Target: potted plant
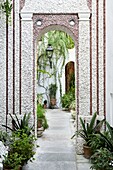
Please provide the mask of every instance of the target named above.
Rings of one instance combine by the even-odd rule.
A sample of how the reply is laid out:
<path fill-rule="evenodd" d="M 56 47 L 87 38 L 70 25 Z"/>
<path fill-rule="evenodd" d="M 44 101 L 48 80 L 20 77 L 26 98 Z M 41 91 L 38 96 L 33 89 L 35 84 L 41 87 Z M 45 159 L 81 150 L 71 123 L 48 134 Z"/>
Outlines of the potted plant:
<path fill-rule="evenodd" d="M 86 123 L 82 118 L 80 118 L 80 122 L 82 127 L 82 129 L 78 130 L 72 137 L 72 139 L 75 135 L 79 135 L 82 139 L 83 138 L 85 142 L 83 145 L 84 157 L 89 159 L 90 158 L 92 154 L 91 145 L 91 140 L 93 135 L 97 133 L 99 133 L 104 121 L 106 120 L 104 119 L 100 121 L 97 121 L 97 124 L 96 121 L 97 113 L 94 113 L 94 114 L 91 119 L 90 123 Z"/>
<path fill-rule="evenodd" d="M 54 108 L 54 107 L 56 104 L 56 97 L 57 85 L 55 84 L 51 84 L 49 85 L 49 89 L 50 103 L 50 108 Z"/>
<path fill-rule="evenodd" d="M 45 110 L 41 104 L 38 104 L 37 107 L 37 127 L 38 137 L 42 136 L 43 131 L 48 128 L 48 124 L 47 121 L 45 114 Z"/>
<path fill-rule="evenodd" d="M 94 135 L 94 137 L 92 141 L 91 142 L 91 147 L 93 148 L 94 152 L 94 153 L 91 157 L 91 162 L 92 164 L 91 169 L 102 170 L 109 170 L 113 169 L 113 129 L 107 121 L 106 120 L 107 131 L 106 131 L 102 133 L 101 132 L 97 135 Z"/>
<path fill-rule="evenodd" d="M 75 98 L 75 89 L 73 88 L 71 88 L 68 92 L 63 95 L 61 99 L 62 104 L 62 108 L 64 108 L 64 110 L 69 110 L 70 108 L 70 106 L 73 100 L 74 102 Z"/>
<path fill-rule="evenodd" d="M 33 155 L 35 154 L 34 150 L 35 142 L 34 144 L 35 140 L 33 133 L 32 135 L 33 126 L 29 126 L 30 114 L 30 113 L 28 114 L 24 114 L 23 118 L 20 121 L 17 116 L 18 115 L 13 115 L 13 117 L 10 113 L 10 115 L 12 119 L 12 128 L 9 127 L 4 125 L 6 127 L 10 130 L 12 131 L 12 133 L 10 137 L 10 140 L 8 144 L 8 154 L 3 157 L 5 158 L 3 162 L 4 168 L 8 168 L 12 170 L 17 170 L 26 163 L 27 163 L 28 160 L 32 160 L 33 159 Z"/>

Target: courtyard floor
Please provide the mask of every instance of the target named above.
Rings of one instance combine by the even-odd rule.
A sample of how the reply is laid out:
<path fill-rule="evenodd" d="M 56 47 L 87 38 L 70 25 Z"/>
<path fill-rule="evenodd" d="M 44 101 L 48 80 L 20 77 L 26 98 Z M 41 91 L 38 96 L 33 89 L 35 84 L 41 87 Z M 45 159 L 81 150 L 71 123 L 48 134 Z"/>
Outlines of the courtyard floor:
<path fill-rule="evenodd" d="M 58 109 L 48 109 L 46 113 L 47 121 L 48 119 L 49 128 L 44 132 L 42 137 L 38 138 L 37 143 L 40 147 L 38 147 L 36 151 L 35 160 L 31 163 L 30 161 L 26 167 L 23 168 L 26 170 L 90 170 L 89 166 L 90 168 L 89 160 L 84 159 L 83 156 L 77 155 L 76 154 L 75 145 L 73 141 L 72 142 L 71 137 L 73 134 L 74 130 L 70 112 L 66 112 Z"/>

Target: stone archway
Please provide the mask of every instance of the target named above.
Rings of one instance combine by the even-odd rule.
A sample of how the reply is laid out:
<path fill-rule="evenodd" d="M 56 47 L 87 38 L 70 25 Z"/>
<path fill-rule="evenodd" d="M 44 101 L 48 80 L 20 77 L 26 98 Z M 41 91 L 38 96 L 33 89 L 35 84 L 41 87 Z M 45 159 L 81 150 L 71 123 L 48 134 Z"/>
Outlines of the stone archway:
<path fill-rule="evenodd" d="M 48 14 L 42 14 L 44 15 L 34 14 L 33 17 L 33 22 L 32 19 L 32 15 L 27 13 L 27 17 L 26 16 L 26 13 L 22 13 L 22 27 L 23 25 L 22 31 L 23 30 L 22 35 L 23 33 L 22 37 L 23 45 L 26 44 L 26 39 L 27 41 L 27 47 L 29 43 L 29 48 L 25 50 L 25 46 L 23 46 L 23 52 L 26 51 L 23 56 L 23 60 L 25 61 L 24 57 L 27 58 L 29 57 L 27 56 L 33 57 L 33 66 L 32 71 L 33 71 L 30 75 L 32 74 L 33 76 L 33 82 L 32 86 L 33 90 L 33 101 L 35 102 L 35 63 L 36 65 L 35 56 L 35 52 L 36 54 L 35 48 L 35 44 L 37 37 L 44 33 L 44 29 L 45 27 L 46 31 L 50 30 L 50 28 L 57 29 L 62 29 L 71 35 L 73 35 L 73 40 L 74 38 L 77 54 L 77 102 L 77 113 L 83 114 L 84 112 L 84 108 L 89 114 L 89 105 L 88 98 L 89 92 L 89 77 L 86 77 L 81 76 L 85 73 L 79 71 L 82 67 L 81 68 L 83 62 L 84 64 L 84 70 L 88 75 L 89 69 L 89 63 L 90 59 L 89 52 L 89 38 L 88 40 L 89 32 L 89 13 L 81 13 L 79 16 L 81 19 L 79 17 L 79 24 L 78 21 L 78 15 L 76 13 L 74 14 L 66 14 L 68 15 L 60 14 L 52 14 L 54 15 Z M 84 84 L 87 88 L 85 89 L 85 93 L 87 93 L 87 94 L 86 98 L 82 100 L 83 90 L 81 95 L 79 88 L 80 84 Z M 41 26 L 37 26 L 36 22 L 39 19 L 43 22 Z M 72 26 L 69 22 L 70 20 L 70 18 L 74 20 L 76 24 Z M 80 99 L 81 103 L 84 103 L 84 107 L 83 109 L 82 104 L 80 108 L 79 107 L 79 101 Z M 35 112 L 35 103 L 32 103 L 33 104 L 32 107 Z M 31 26 L 33 26 L 33 32 L 30 32 Z M 81 56 L 78 61 L 78 50 L 79 52 L 79 56 Z M 31 40 L 31 39 L 33 39 L 33 44 Z M 79 43 L 79 41 L 82 41 L 82 43 Z M 85 35 L 84 36 L 84 31 L 85 31 Z M 28 17 L 30 17 L 31 18 L 27 18 Z M 25 29 L 28 28 L 28 30 Z M 81 34 L 78 33 L 82 32 L 81 33 Z M 84 45 L 84 46 L 82 45 L 83 43 Z M 86 80 L 87 78 L 88 78 L 88 80 Z M 84 52 L 85 50 L 85 54 Z M 87 61 L 86 59 L 87 57 Z M 89 61 L 88 59 L 89 57 Z"/>
<path fill-rule="evenodd" d="M 77 13 L 71 14 L 39 14 L 27 13 L 23 12 L 21 13 L 22 21 L 22 53 L 22 62 L 25 63 L 25 62 L 27 58 L 27 62 L 29 61 L 29 70 L 26 69 L 28 69 L 28 65 L 25 64 L 22 65 L 22 71 L 24 76 L 22 78 L 22 84 L 24 88 L 23 93 L 23 100 L 24 106 L 21 106 L 24 112 L 24 108 L 31 109 L 35 116 L 36 100 L 36 74 L 35 70 L 36 66 L 36 44 L 37 42 L 44 33 L 54 29 L 61 30 L 62 30 L 69 34 L 73 39 L 75 43 L 76 51 L 76 99 L 77 97 L 76 104 L 76 109 L 77 115 L 80 115 L 85 116 L 90 114 L 90 76 L 89 78 L 90 72 L 90 50 L 89 46 L 90 42 L 89 33 L 89 20 L 90 14 L 87 10 L 87 12 L 82 12 L 78 14 Z M 79 128 L 78 125 L 79 125 L 78 120 L 78 116 L 77 117 L 77 128 Z M 24 97 L 29 93 L 29 98 Z M 29 75 L 26 81 L 26 74 L 28 74 Z M 75 22 L 72 25 L 71 22 Z M 29 87 L 28 89 L 28 85 L 29 83 Z M 86 113 L 86 115 L 83 114 Z M 40 23 L 39 25 L 37 24 Z"/>

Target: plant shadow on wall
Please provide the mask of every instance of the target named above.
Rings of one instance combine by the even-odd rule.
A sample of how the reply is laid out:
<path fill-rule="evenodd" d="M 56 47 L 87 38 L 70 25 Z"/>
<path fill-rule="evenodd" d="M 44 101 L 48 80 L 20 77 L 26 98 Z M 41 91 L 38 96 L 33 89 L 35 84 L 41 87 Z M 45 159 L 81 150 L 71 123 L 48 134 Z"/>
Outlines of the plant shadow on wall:
<path fill-rule="evenodd" d="M 56 100 L 60 100 L 58 102 L 60 103 L 62 95 L 62 84 L 61 80 L 62 76 L 62 71 L 64 68 L 66 60 L 68 56 L 68 50 L 74 48 L 74 42 L 71 37 L 64 32 L 55 30 L 56 31 L 52 31 L 48 32 L 42 36 L 40 41 L 38 42 L 37 67 L 37 84 L 40 91 L 42 91 L 43 97 L 44 95 L 44 100 L 47 100 L 48 104 L 52 109 L 54 107 L 50 105 L 54 102 L 51 102 L 50 88 L 53 84 L 54 85 L 57 87 L 56 89 L 59 94 L 60 98 Z M 49 43 L 51 45 L 53 49 L 52 63 L 52 67 L 50 67 L 49 58 L 47 57 L 47 53 L 46 51 Z"/>
<path fill-rule="evenodd" d="M 33 134 L 34 127 L 29 125 L 30 117 L 30 112 L 29 114 L 25 114 L 21 120 L 19 120 L 16 114 L 14 115 L 12 115 L 10 114 L 12 121 L 12 128 L 4 125 L 2 125 L 11 131 L 9 134 L 7 130 L 6 135 L 8 137 L 2 140 L 7 147 L 8 145 L 8 150 L 6 154 L 4 155 L 3 166 L 4 166 L 4 170 L 17 170 L 22 169 L 23 166 L 29 161 L 30 161 L 34 160 L 35 148 L 35 140 L 36 140 Z"/>

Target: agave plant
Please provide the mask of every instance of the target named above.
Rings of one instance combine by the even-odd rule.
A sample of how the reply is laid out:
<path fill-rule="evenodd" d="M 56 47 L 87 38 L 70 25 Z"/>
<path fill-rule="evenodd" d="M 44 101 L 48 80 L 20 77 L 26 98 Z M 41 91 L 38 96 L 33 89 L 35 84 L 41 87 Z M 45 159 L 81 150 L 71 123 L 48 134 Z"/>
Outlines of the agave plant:
<path fill-rule="evenodd" d="M 97 121 L 97 124 L 96 121 L 97 114 L 95 111 L 94 115 L 93 115 L 91 120 L 90 123 L 86 123 L 82 118 L 80 118 L 80 122 L 82 126 L 82 129 L 81 129 L 75 133 L 72 137 L 72 138 L 77 135 L 82 136 L 80 137 L 84 139 L 86 143 L 84 143 L 88 146 L 90 146 L 91 139 L 92 135 L 93 135 L 100 132 L 100 130 L 105 120 L 106 119 L 100 120 L 102 121 Z"/>
<path fill-rule="evenodd" d="M 12 128 L 8 126 L 4 125 L 3 126 L 10 130 L 14 132 L 19 131 L 21 131 L 23 134 L 23 132 L 27 134 L 29 136 L 31 134 L 31 130 L 33 130 L 33 126 L 29 126 L 30 116 L 31 113 L 26 114 L 26 112 L 21 120 L 19 120 L 16 114 L 14 114 L 15 118 L 10 114 L 9 114 L 12 120 Z"/>

